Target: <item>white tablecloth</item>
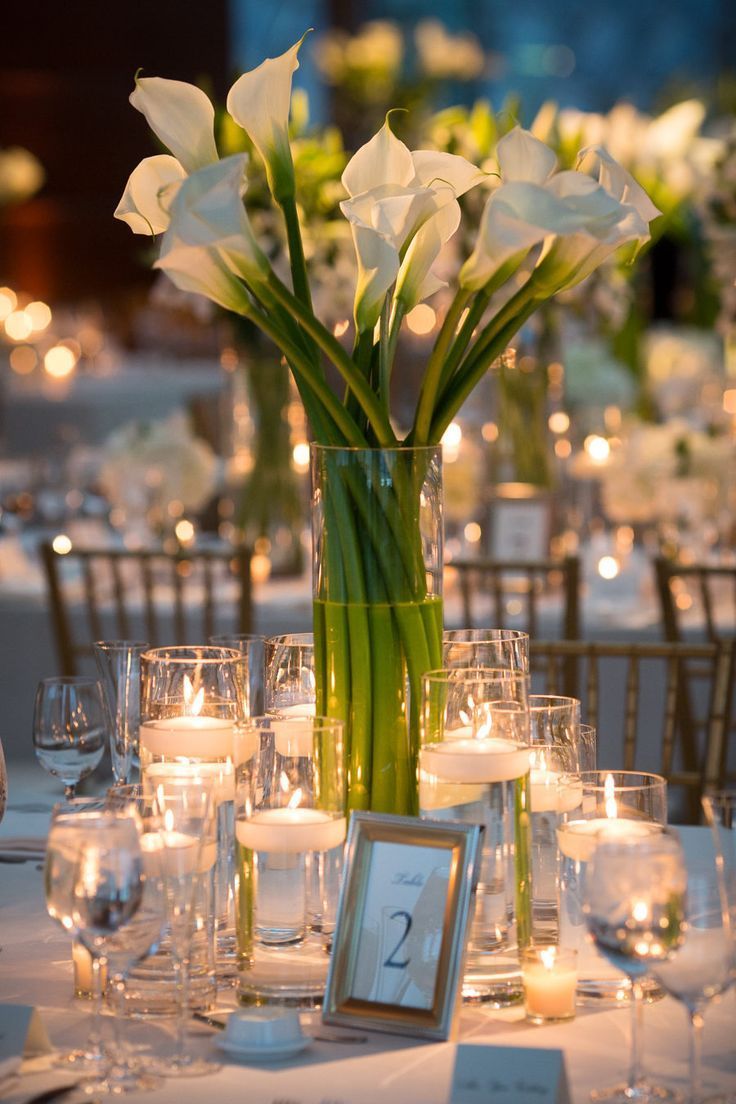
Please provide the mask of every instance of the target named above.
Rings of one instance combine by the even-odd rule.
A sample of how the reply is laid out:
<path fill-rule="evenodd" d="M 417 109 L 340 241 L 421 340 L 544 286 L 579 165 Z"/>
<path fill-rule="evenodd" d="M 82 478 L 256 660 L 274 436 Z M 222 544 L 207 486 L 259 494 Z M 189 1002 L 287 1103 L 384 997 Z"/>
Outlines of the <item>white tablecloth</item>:
<path fill-rule="evenodd" d="M 212 1101 L 222 1104 L 272 1104 L 277 1101 L 296 1104 L 447 1104 L 456 1043 L 429 1044 L 395 1036 L 369 1034 L 366 1043 L 348 1045 L 315 1041 L 299 1057 L 277 1065 L 232 1064 L 222 1056 L 221 1072 L 207 1078 L 172 1080 L 157 1092 L 128 1097 L 163 1104 Z M 0 866 L 0 1001 L 37 1005 L 54 1043 L 61 1047 L 78 1045 L 89 1024 L 87 1005 L 73 998 L 69 938 L 45 914 L 42 875 L 35 863 Z M 460 1019 L 460 1041 L 497 1046 L 561 1048 L 565 1055 L 574 1104 L 587 1102 L 590 1090 L 619 1080 L 627 1067 L 629 1018 L 626 1009 L 580 1011 L 573 1024 L 533 1027 L 525 1023 L 521 1011 L 464 1010 Z M 683 1007 L 668 997 L 645 1009 L 644 1051 L 646 1071 L 654 1078 L 683 1091 L 687 1083 L 687 1019 Z M 719 1089 L 736 1093 L 736 994 L 732 990 L 706 1011 L 704 1039 L 704 1083 L 709 1093 Z M 57 790 L 39 769 L 24 766 L 10 775 L 10 808 L 0 828 L 0 838 L 45 833 L 49 813 L 32 811 L 51 802 Z M 171 1027 L 149 1023 L 131 1025 L 137 1038 L 150 1047 L 171 1046 Z M 193 1026 L 191 1048 L 218 1058 L 210 1029 Z M 689 851 L 696 848 L 706 829 L 683 829 L 683 838 Z M 233 1007 L 232 994 L 222 994 L 223 1007 Z"/>

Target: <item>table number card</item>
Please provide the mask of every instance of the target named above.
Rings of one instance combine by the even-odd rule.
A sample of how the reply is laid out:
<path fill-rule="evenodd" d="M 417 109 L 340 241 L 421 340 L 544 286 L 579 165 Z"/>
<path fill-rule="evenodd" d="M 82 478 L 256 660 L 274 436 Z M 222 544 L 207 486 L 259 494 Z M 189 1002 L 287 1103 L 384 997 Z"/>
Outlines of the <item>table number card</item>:
<path fill-rule="evenodd" d="M 498 1047 L 482 1045 L 458 1045 L 457 1050 L 450 1099 L 450 1104 L 570 1104 L 570 1100 L 563 1051 L 551 1049 Z"/>

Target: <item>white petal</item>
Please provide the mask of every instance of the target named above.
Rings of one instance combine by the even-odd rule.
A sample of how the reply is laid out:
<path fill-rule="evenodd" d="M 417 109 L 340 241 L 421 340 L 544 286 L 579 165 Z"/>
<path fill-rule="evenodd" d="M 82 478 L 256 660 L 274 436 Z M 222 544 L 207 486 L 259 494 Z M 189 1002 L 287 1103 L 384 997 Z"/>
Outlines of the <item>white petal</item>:
<path fill-rule="evenodd" d="M 570 170 L 556 174 L 548 184 L 546 190 L 551 194 L 560 198 L 568 210 L 579 215 L 579 228 L 595 234 L 605 233 L 626 215 L 626 208 L 620 200 L 586 174 Z"/>
<path fill-rule="evenodd" d="M 502 138 L 497 144 L 496 155 L 502 177 L 506 181 L 527 181 L 539 184 L 543 184 L 554 170 L 557 162 L 556 156 L 550 148 L 531 134 L 517 126 Z"/>
<path fill-rule="evenodd" d="M 351 197 L 385 184 L 409 185 L 412 181 L 415 173 L 412 155 L 406 146 L 392 133 L 387 121 L 375 136 L 352 156 L 342 175 L 342 184 Z"/>
<path fill-rule="evenodd" d="M 461 269 L 460 282 L 462 286 L 476 290 L 482 287 L 508 262 L 517 258 L 519 264 L 530 248 L 543 240 L 549 232 L 546 228 L 520 217 L 513 207 L 503 202 L 503 188 L 492 194 L 485 207 L 475 248 Z M 544 189 L 534 189 L 540 192 Z"/>
<path fill-rule="evenodd" d="M 633 205 L 647 224 L 661 214 L 639 183 L 602 147 L 589 147 L 578 154 L 578 161 L 581 166 L 597 159 L 599 184 L 621 202 Z"/>
<path fill-rule="evenodd" d="M 180 187 L 171 209 L 172 226 L 179 241 L 185 245 L 215 248 L 221 251 L 235 270 L 250 278 L 258 278 L 268 272 L 270 267 L 257 243 L 242 201 L 247 154 L 237 154 L 191 174 Z"/>
<path fill-rule="evenodd" d="M 153 235 L 163 232 L 169 225 L 169 208 L 180 183 L 186 177 L 186 173 L 178 160 L 171 155 L 163 154 L 143 159 L 130 175 L 123 195 L 114 213 L 115 217 L 127 223 L 135 233 Z"/>
<path fill-rule="evenodd" d="M 160 78 L 139 78 L 130 97 L 131 104 L 144 114 L 151 128 L 160 140 L 181 163 L 188 172 L 217 160 L 218 156 L 214 138 L 214 109 L 209 99 L 201 89 L 185 82 Z"/>
<path fill-rule="evenodd" d="M 364 332 L 372 330 L 378 321 L 386 293 L 395 280 L 399 267 L 398 253 L 388 242 L 375 232 L 354 224 L 351 227 L 358 263 L 358 278 L 355 299 L 355 317 L 358 330 Z"/>
<path fill-rule="evenodd" d="M 414 237 L 403 259 L 397 279 L 396 296 L 402 303 L 407 311 L 419 302 L 446 285 L 431 274 L 431 269 L 445 244 L 458 228 L 461 216 L 459 204 L 455 201 L 444 207 L 425 223 Z"/>
<path fill-rule="evenodd" d="M 279 157 L 288 156 L 288 128 L 291 100 L 293 74 L 299 68 L 298 53 L 304 36 L 281 56 L 266 59 L 255 69 L 241 75 L 230 90 L 227 99 L 227 111 L 246 132 L 258 150 L 264 161 L 268 163 L 274 154 Z"/>
<path fill-rule="evenodd" d="M 455 197 L 460 196 L 487 178 L 487 174 L 461 156 L 429 150 L 416 150 L 411 153 L 417 180 L 422 184 L 429 185 L 442 181 L 451 187 Z"/>
<path fill-rule="evenodd" d="M 181 242 L 170 229 L 164 235 L 161 255 L 153 266 L 164 271 L 180 290 L 201 294 L 227 309 L 239 313 L 248 300 L 243 287 L 216 252 L 199 246 L 191 246 Z"/>
<path fill-rule="evenodd" d="M 382 235 L 396 250 L 400 250 L 420 225 L 437 210 L 437 196 L 432 190 L 424 188 L 411 188 L 388 185 L 383 185 L 368 192 L 362 193 L 353 198 L 340 202 L 341 210 L 351 224 L 375 231 Z"/>

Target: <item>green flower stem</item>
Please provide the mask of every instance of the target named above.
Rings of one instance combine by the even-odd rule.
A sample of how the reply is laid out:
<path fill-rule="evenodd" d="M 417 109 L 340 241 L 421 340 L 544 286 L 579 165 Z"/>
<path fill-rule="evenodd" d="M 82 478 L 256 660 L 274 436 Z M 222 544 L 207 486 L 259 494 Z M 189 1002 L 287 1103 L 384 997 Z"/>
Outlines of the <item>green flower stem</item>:
<path fill-rule="evenodd" d="M 350 752 L 350 808 L 369 809 L 372 786 L 372 751 L 374 718 L 373 714 L 374 704 L 374 688 L 371 649 L 372 636 L 368 605 L 350 603 L 347 608 L 351 681 Z"/>
<path fill-rule="evenodd" d="M 384 411 L 388 419 L 390 415 L 390 392 L 391 358 L 389 342 L 390 296 L 386 295 L 380 317 L 379 358 L 379 395 L 382 401 Z"/>
<path fill-rule="evenodd" d="M 428 444 L 433 411 L 442 377 L 444 360 L 463 311 L 472 293 L 459 288 L 448 311 L 430 357 L 422 382 L 417 410 L 411 435 L 412 443 L 416 445 Z"/>
<path fill-rule="evenodd" d="M 401 648 L 394 620 L 392 606 L 374 605 L 369 610 L 373 680 L 377 691 L 374 700 L 374 721 L 372 759 L 371 808 L 377 812 L 392 812 L 405 807 L 409 797 L 409 752 L 406 721 L 402 707 L 404 695 Z"/>
<path fill-rule="evenodd" d="M 278 301 L 284 306 L 315 341 L 338 370 L 355 395 L 374 431 L 378 444 L 382 447 L 394 447 L 398 444 L 388 418 L 378 398 L 356 368 L 355 364 L 337 340 L 315 317 L 281 282 L 274 273 L 268 279 L 268 287 Z"/>
<path fill-rule="evenodd" d="M 293 194 L 280 200 L 280 204 L 284 217 L 286 229 L 292 279 L 295 294 L 299 300 L 311 312 L 312 303 L 301 234 L 295 200 Z"/>
<path fill-rule="evenodd" d="M 443 393 L 435 411 L 429 440 L 439 440 L 463 403 L 475 387 L 489 366 L 504 349 L 522 325 L 534 312 L 538 303 L 533 299 L 498 332 L 482 353 L 468 358 Z"/>
<path fill-rule="evenodd" d="M 366 381 L 370 380 L 371 368 L 371 361 L 373 353 L 373 337 L 371 333 L 364 332 L 356 334 L 352 357 L 357 369 Z M 346 408 L 356 421 L 361 416 L 362 412 L 356 396 L 348 383 L 346 387 L 343 402 Z"/>
<path fill-rule="evenodd" d="M 517 928 L 517 942 L 520 949 L 528 947 L 532 940 L 531 867 L 531 824 L 529 811 L 530 803 L 529 773 L 514 782 L 514 860 L 515 882 L 515 908 Z"/>
<path fill-rule="evenodd" d="M 451 378 L 456 368 L 466 351 L 474 332 L 482 317 L 489 303 L 490 295 L 485 289 L 478 293 L 469 310 L 457 336 L 443 363 L 439 391 L 442 392 Z"/>

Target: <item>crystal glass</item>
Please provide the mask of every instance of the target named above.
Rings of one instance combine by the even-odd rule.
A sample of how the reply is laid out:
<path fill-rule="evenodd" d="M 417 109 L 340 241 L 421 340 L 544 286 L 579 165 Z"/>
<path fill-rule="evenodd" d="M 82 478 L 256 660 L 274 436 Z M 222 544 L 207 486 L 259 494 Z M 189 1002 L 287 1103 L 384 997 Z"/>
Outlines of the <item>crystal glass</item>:
<path fill-rule="evenodd" d="M 593 771 L 580 773 L 581 799 L 577 807 L 563 813 L 557 829 L 560 887 L 559 944 L 578 949 L 578 1000 L 583 1003 L 618 1002 L 628 999 L 632 990 L 628 978 L 612 968 L 609 960 L 599 954 L 593 944 L 585 938 L 585 926 L 582 908 L 589 862 L 595 848 L 597 833 L 604 828 L 624 839 L 642 839 L 659 834 L 666 822 L 667 808 L 667 782 L 661 775 L 624 771 Z M 646 995 L 662 994 L 654 982 L 645 978 Z"/>
<path fill-rule="evenodd" d="M 64 782 L 66 799 L 74 798 L 77 784 L 95 770 L 103 755 L 109 726 L 109 719 L 101 684 L 91 677 L 56 677 L 42 680 L 38 685 L 35 699 L 33 721 L 33 742 L 37 758 L 45 770 Z"/>
<path fill-rule="evenodd" d="M 522 991 L 518 951 L 530 939 L 530 840 L 528 807 L 529 751 L 528 675 L 501 668 L 455 668 L 430 671 L 424 677 L 420 727 L 419 780 L 420 817 L 484 824 L 485 828 L 481 871 L 476 897 L 475 913 L 469 939 L 463 993 L 464 1000 L 486 1000 L 498 1005 L 521 1001 Z"/>
<path fill-rule="evenodd" d="M 677 834 L 663 828 L 653 834 L 629 836 L 620 835 L 612 824 L 602 826 L 597 834 L 589 862 L 583 907 L 587 929 L 600 952 L 615 966 L 627 974 L 631 982 L 631 1055 L 627 1083 L 591 1093 L 592 1100 L 624 1104 L 676 1098 L 669 1090 L 651 1084 L 642 1077 L 639 1032 L 640 1009 L 643 1001 L 641 978 L 669 958 L 682 943 L 687 876 L 684 856 Z"/>
<path fill-rule="evenodd" d="M 704 1010 L 710 1002 L 729 988 L 736 976 L 736 945 L 733 938 L 729 913 L 726 907 L 725 886 L 714 849 L 699 857 L 696 864 L 689 866 L 687 877 L 687 895 L 683 929 L 684 941 L 671 957 L 653 968 L 652 974 L 669 995 L 680 1001 L 687 1011 L 690 1027 L 690 1081 L 689 1104 L 705 1104 L 701 1089 L 701 1043 Z M 708 1104 L 713 1104 L 724 1097 L 708 1098 Z"/>
<path fill-rule="evenodd" d="M 314 638 L 312 633 L 292 633 L 269 638 L 267 642 L 265 702 L 267 711 L 277 710 L 285 716 L 290 712 L 297 714 L 316 713 L 316 692 Z"/>
<path fill-rule="evenodd" d="M 251 716 L 260 715 L 265 712 L 265 675 L 267 638 L 257 634 L 222 634 L 209 637 L 208 644 L 234 649 L 244 657 L 245 665 L 244 676 L 247 693 L 246 700 L 246 713 Z"/>
<path fill-rule="evenodd" d="M 140 719 L 140 656 L 150 647 L 146 642 L 123 640 L 95 641 L 94 650 L 96 663 L 106 698 L 111 721 L 110 746 L 113 775 L 116 784 L 125 784 L 133 781 L 132 772 L 138 761 L 139 751 L 138 742 Z"/>
<path fill-rule="evenodd" d="M 529 698 L 531 755 L 530 796 L 532 867 L 532 923 L 534 940 L 546 943 L 557 943 L 559 927 L 559 868 L 556 832 L 563 814 L 571 811 L 580 805 L 582 790 L 579 775 L 581 770 L 595 768 L 595 757 L 589 754 L 589 744 L 580 739 L 580 702 L 577 698 L 555 695 L 530 694 Z"/>
<path fill-rule="evenodd" d="M 238 649 L 209 646 L 157 648 L 144 653 L 141 659 L 142 687 L 140 742 L 141 770 L 144 782 L 187 772 L 193 764 L 199 777 L 211 777 L 214 782 L 218 831 L 218 858 L 215 874 L 215 918 L 219 959 L 224 973 L 234 975 L 236 962 L 235 916 L 234 894 L 233 741 L 235 728 L 247 715 L 247 658 Z"/>
<path fill-rule="evenodd" d="M 443 662 L 446 668 L 465 667 L 479 667 L 504 668 L 529 673 L 529 635 L 523 631 L 510 629 L 457 629 L 443 631 Z"/>
<path fill-rule="evenodd" d="M 160 870 L 151 872 L 150 861 L 155 852 L 149 853 L 149 870 L 152 875 L 147 893 L 146 856 L 142 848 L 137 817 L 131 816 L 126 822 L 136 829 L 123 834 L 119 831 L 110 832 L 106 838 L 94 840 L 85 838 L 78 853 L 72 892 L 72 916 L 79 939 L 92 955 L 97 971 L 106 968 L 116 990 L 120 989 L 125 968 L 148 950 L 158 937 L 163 921 Z M 114 1016 L 115 1033 L 113 1049 L 109 1054 L 109 1067 L 97 1081 L 85 1085 L 85 1091 L 91 1095 L 146 1091 L 160 1087 L 162 1080 L 138 1071 L 122 1049 L 119 1016 Z"/>
<path fill-rule="evenodd" d="M 706 821 L 712 832 L 718 866 L 722 872 L 724 888 L 727 897 L 731 920 L 732 935 L 736 938 L 736 790 L 720 790 L 707 793 L 701 798 Z"/>
<path fill-rule="evenodd" d="M 178 1002 L 174 1053 L 167 1060 L 151 1063 L 151 1069 L 165 1076 L 200 1076 L 214 1072 L 220 1067 L 205 1059 L 198 1059 L 187 1051 L 186 1041 L 189 1010 L 189 986 L 192 940 L 195 930 L 197 890 L 201 880 L 210 877 L 216 860 L 217 847 L 215 807 L 211 781 L 204 779 L 166 780 L 157 781 L 153 797 L 153 810 L 159 825 L 167 919 L 173 960 L 177 976 Z"/>
<path fill-rule="evenodd" d="M 312 1006 L 323 995 L 331 940 L 334 931 L 346 825 L 344 724 L 337 719 L 278 714 L 247 720 L 236 739 L 237 784 L 236 799 L 236 835 L 238 846 L 238 924 L 241 964 L 239 995 L 245 1003 L 268 1001 Z"/>
<path fill-rule="evenodd" d="M 48 913 L 67 932 L 74 936 L 76 929 L 74 906 L 74 888 L 77 864 L 83 844 L 103 846 L 118 842 L 135 846 L 139 827 L 128 806 L 116 809 L 109 806 L 104 798 L 76 798 L 57 805 L 53 808 L 47 843 L 44 873 L 45 900 Z M 107 1056 L 102 1049 L 100 1026 L 101 992 L 99 959 L 93 959 L 93 1022 L 84 1048 L 62 1056 L 58 1061 L 60 1065 L 73 1064 L 75 1069 L 98 1074 L 107 1066 Z"/>

